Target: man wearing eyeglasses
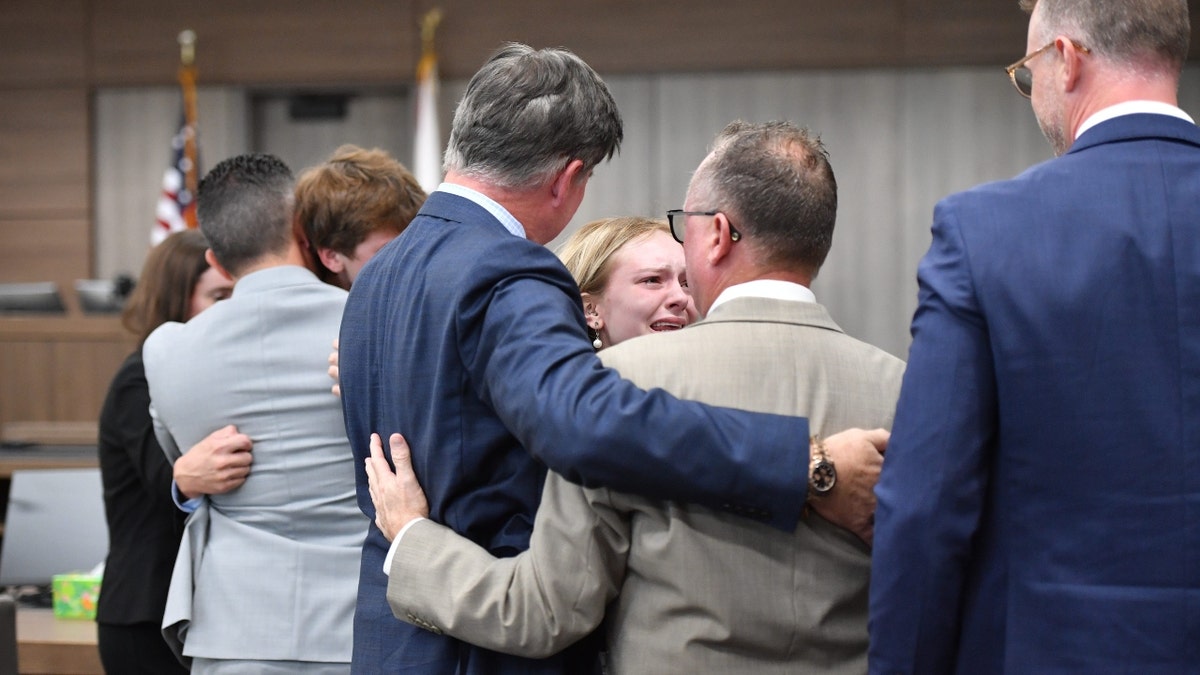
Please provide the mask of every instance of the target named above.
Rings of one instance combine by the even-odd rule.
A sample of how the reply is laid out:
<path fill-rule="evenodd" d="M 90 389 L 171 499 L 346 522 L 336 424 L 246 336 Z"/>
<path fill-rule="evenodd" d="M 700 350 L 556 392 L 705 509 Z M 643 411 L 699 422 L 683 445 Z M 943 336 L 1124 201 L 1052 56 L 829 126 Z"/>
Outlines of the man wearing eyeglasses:
<path fill-rule="evenodd" d="M 446 158 L 446 181 L 430 195 L 410 225 L 362 269 L 351 290 L 342 322 L 340 374 L 346 425 L 357 464 L 358 504 L 374 520 L 364 463 L 371 433 L 403 432 L 411 438 L 413 463 L 428 492 L 433 516 L 497 555 L 513 555 L 526 549 L 548 466 L 576 482 L 705 505 L 788 532 L 795 530 L 810 498 L 810 433 L 808 420 L 712 407 L 637 388 L 600 363 L 588 337 L 578 288 L 561 262 L 543 245 L 562 231 L 580 205 L 592 170 L 615 153 L 623 135 L 620 116 L 607 86 L 590 67 L 570 51 L 509 44 L 497 51 L 471 80 L 455 112 Z M 373 524 L 364 543 L 354 626 L 353 673 L 589 673 L 597 654 L 586 646 L 537 662 L 494 653 L 399 622 L 386 603 L 383 563 L 390 544 Z M 887 433 L 832 429 L 824 444 L 836 474 L 812 508 L 866 540 L 870 540 L 873 492 Z"/>
<path fill-rule="evenodd" d="M 810 511 L 788 532 L 717 510 L 598 488 L 583 488 L 554 473 L 547 478 L 529 550 L 515 558 L 500 559 L 443 526 L 420 519 L 401 537 L 389 572 L 388 599 L 398 617 L 496 650 L 538 656 L 554 653 L 589 633 L 606 615 L 612 674 L 741 673 L 760 675 L 804 673 L 863 674 L 867 669 L 867 589 L 870 554 L 865 543 Z M 848 427 L 886 427 L 891 420 L 904 366 L 901 360 L 844 334 L 808 289 L 831 246 L 837 202 L 836 180 L 819 139 L 789 123 L 735 124 L 728 126 L 693 177 L 684 210 L 668 212 L 673 233 L 684 245 L 690 285 L 705 319 L 685 330 L 633 339 L 603 350 L 601 360 L 641 387 L 660 387 L 684 398 L 766 412 L 807 416 L 815 433 Z M 423 510 L 407 511 L 406 486 L 419 494 L 398 436 L 392 449 L 402 481 L 392 474 L 379 448 L 368 470 L 379 523 L 389 539 Z M 834 485 L 820 469 L 810 488 L 820 493 Z M 690 451 L 677 447 L 681 461 Z M 812 463 L 823 466 L 819 450 Z"/>
<path fill-rule="evenodd" d="M 932 246 L 919 267 L 920 298 L 912 326 L 913 340 L 891 443 L 879 485 L 871 593 L 871 670 L 880 673 L 1195 673 L 1200 659 L 1200 130 L 1178 106 L 1176 93 L 1191 34 L 1185 0 L 1026 0 L 1021 6 L 1030 13 L 1026 57 L 1007 69 L 1015 87 L 1030 99 L 1035 117 L 1059 157 L 1004 181 L 945 198 L 935 209 Z"/>

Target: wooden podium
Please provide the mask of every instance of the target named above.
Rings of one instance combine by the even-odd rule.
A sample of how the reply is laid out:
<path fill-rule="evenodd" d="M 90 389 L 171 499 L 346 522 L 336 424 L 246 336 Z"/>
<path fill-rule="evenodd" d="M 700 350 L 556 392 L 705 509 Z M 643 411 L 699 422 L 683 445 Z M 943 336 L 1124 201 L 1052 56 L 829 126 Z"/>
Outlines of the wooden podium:
<path fill-rule="evenodd" d="M 50 608 L 17 607 L 17 619 L 18 666 L 20 674 L 69 675 L 103 675 L 104 671 L 101 664 L 97 646 L 97 626 L 94 621 L 75 619 L 57 619 Z"/>
<path fill-rule="evenodd" d="M 122 361 L 136 346 L 134 339 L 123 329 L 115 316 L 22 317 L 8 315 L 0 317 L 0 434 L 0 441 L 23 441 L 61 445 L 96 444 L 95 424 L 112 378 Z"/>

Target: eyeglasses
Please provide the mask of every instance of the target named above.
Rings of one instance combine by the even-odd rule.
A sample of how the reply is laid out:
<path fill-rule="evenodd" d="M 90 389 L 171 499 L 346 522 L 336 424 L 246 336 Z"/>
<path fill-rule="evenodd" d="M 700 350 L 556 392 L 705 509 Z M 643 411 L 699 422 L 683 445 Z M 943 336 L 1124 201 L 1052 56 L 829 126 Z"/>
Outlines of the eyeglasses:
<path fill-rule="evenodd" d="M 1057 41 L 1053 41 L 1005 68 L 1013 85 L 1021 95 L 1027 98 L 1031 98 L 1033 79 L 1032 72 L 1025 64 L 1055 46 Z M 1091 53 L 1089 49 L 1072 40 L 1071 44 L 1078 50 L 1085 54 Z"/>
<path fill-rule="evenodd" d="M 718 211 L 686 211 L 679 209 L 667 210 L 667 216 L 669 223 L 672 236 L 678 242 L 682 244 L 684 241 L 685 225 L 686 217 L 691 215 L 702 216 L 714 216 L 722 212 Z M 740 240 L 741 234 L 730 223 L 730 230 L 731 240 L 735 242 Z"/>

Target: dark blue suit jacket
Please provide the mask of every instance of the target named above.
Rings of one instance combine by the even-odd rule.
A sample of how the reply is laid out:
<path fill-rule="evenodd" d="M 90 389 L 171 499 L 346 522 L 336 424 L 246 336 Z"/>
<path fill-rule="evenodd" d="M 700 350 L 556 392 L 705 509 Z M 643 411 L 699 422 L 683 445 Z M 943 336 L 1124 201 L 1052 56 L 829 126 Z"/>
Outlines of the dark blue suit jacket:
<path fill-rule="evenodd" d="M 499 555 L 512 555 L 526 548 L 548 465 L 573 481 L 736 511 L 788 530 L 795 528 L 805 497 L 807 468 L 794 452 L 808 444 L 806 420 L 737 412 L 676 400 L 660 390 L 644 392 L 600 365 L 587 337 L 578 288 L 557 258 L 544 247 L 507 232 L 486 210 L 459 196 L 435 191 L 406 231 L 366 265 L 353 287 L 344 316 L 341 337 L 341 383 L 347 429 L 357 460 L 358 498 L 362 510 L 374 520 L 362 459 L 368 455 L 369 433 L 404 432 L 411 445 L 415 470 L 429 498 L 431 516 Z M 382 563 L 389 544 L 372 523 L 364 548 L 355 629 L 354 670 L 361 673 L 395 672 L 478 673 L 513 672 L 582 672 L 572 653 L 539 662 L 503 656 L 418 629 L 393 618 L 387 604 Z M 748 347 L 714 344 L 714 350 Z"/>
<path fill-rule="evenodd" d="M 908 367 L 880 483 L 871 589 L 871 671 L 879 673 L 1184 673 L 1200 669 L 1200 130 L 1170 116 L 1137 114 L 1106 121 L 1082 134 L 1067 154 L 1028 170 L 1020 176 L 948 197 L 935 210 L 932 246 L 919 267 L 920 294 Z"/>

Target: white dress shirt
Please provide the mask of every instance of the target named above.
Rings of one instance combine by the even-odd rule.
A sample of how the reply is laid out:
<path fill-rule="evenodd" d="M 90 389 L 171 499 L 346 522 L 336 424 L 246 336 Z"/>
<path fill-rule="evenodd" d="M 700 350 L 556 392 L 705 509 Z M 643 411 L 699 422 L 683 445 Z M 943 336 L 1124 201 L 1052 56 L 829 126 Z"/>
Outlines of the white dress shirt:
<path fill-rule="evenodd" d="M 1093 114 L 1082 123 L 1076 133 L 1075 138 L 1078 139 L 1084 132 L 1101 123 L 1121 116 L 1142 113 L 1158 114 L 1172 116 L 1194 124 L 1194 120 L 1185 112 L 1176 106 L 1161 102 L 1144 100 L 1134 100 L 1116 104 L 1100 110 Z"/>

